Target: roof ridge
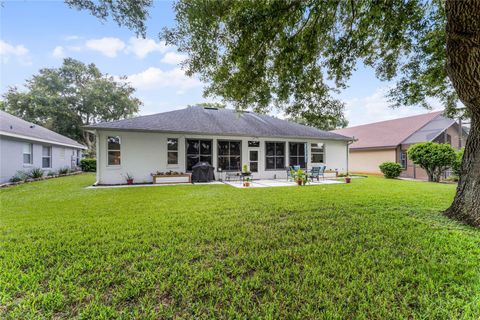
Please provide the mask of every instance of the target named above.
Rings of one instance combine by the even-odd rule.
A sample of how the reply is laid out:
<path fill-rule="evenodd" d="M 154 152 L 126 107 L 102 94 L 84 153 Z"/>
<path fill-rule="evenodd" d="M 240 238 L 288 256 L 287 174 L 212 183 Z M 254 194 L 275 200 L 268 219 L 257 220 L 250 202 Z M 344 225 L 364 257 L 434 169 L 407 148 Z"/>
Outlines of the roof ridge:
<path fill-rule="evenodd" d="M 444 110 L 437 110 L 439 111 L 434 111 L 420 114 L 416 115 L 409 116 L 392 119 L 379 121 L 375 122 L 368 123 L 354 126 L 351 126 L 346 128 L 342 128 L 334 130 L 333 131 L 360 127 L 367 126 L 389 122 L 395 122 L 393 121 L 403 120 L 411 118 L 420 117 L 430 115 L 437 113 L 437 115 L 440 114 L 442 114 Z"/>

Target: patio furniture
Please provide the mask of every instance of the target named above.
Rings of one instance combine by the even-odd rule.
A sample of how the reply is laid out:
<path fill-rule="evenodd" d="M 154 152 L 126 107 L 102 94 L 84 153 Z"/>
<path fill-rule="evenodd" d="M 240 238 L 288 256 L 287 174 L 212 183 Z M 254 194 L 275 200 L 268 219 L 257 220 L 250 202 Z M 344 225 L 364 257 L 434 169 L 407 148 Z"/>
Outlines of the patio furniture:
<path fill-rule="evenodd" d="M 299 165 L 295 165 L 293 166 L 289 166 L 287 170 L 287 181 L 291 181 L 289 180 L 291 179 L 295 180 L 295 172 L 299 170 L 300 170 L 301 167 Z"/>
<path fill-rule="evenodd" d="M 226 172 L 225 180 L 228 181 L 240 181 L 242 178 L 239 172 Z"/>
<path fill-rule="evenodd" d="M 325 178 L 325 175 L 324 175 L 326 167 L 327 166 L 323 166 L 319 167 L 312 167 L 312 168 L 309 173 L 309 177 L 313 183 L 314 178 L 316 178 L 318 182 L 321 175 L 324 181 Z"/>

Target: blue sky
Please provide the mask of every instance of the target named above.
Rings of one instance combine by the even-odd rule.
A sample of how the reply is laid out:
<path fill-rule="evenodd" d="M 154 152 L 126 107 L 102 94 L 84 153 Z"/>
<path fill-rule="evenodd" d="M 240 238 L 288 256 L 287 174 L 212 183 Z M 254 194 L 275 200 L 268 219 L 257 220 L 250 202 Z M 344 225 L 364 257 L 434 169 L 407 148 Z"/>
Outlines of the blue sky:
<path fill-rule="evenodd" d="M 190 78 L 185 75 L 179 64 L 183 57 L 174 47 L 168 47 L 159 41 L 158 34 L 162 27 L 175 24 L 171 1 L 156 1 L 147 24 L 147 39 L 137 39 L 133 31 L 119 27 L 112 21 L 103 22 L 83 11 L 68 8 L 63 1 L 4 1 L 0 17 L 0 51 L 1 57 L 0 68 L 0 90 L 2 94 L 12 85 L 20 86 L 41 68 L 60 66 L 64 57 L 71 57 L 87 63 L 95 63 L 102 72 L 117 76 L 126 75 L 137 91 L 136 96 L 144 102 L 139 114 L 150 114 L 182 108 L 188 105 L 220 99 L 202 97 L 203 85 L 197 78 Z M 405 107 L 395 110 L 388 108 L 388 101 L 383 97 L 388 84 L 377 80 L 372 70 L 359 66 L 349 83 L 349 87 L 338 96 L 348 105 L 346 114 L 351 126 L 421 113 L 428 111 L 420 108 Z"/>

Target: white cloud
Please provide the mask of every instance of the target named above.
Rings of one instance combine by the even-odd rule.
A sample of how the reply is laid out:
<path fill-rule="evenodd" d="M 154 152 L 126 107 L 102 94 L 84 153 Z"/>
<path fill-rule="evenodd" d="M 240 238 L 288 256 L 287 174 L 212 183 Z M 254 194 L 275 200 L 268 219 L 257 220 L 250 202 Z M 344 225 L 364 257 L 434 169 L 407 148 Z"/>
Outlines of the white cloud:
<path fill-rule="evenodd" d="M 186 59 L 186 55 L 175 52 L 167 52 L 161 60 L 162 63 L 177 65 L 184 61 Z"/>
<path fill-rule="evenodd" d="M 23 45 L 13 45 L 4 41 L 0 40 L 0 56 L 2 63 L 8 63 L 12 57 L 19 63 L 23 65 L 32 65 L 30 54 L 29 56 L 29 50 Z"/>
<path fill-rule="evenodd" d="M 386 96 L 388 88 L 378 88 L 372 95 L 345 101 L 346 103 L 346 108 L 345 112 L 346 116 L 349 121 L 349 126 L 353 126 L 387 120 L 410 116 L 430 112 L 426 109 L 421 107 L 406 106 L 398 108 L 393 108 L 389 107 L 391 104 Z M 440 105 L 435 103 L 432 99 L 431 105 L 438 105 L 440 110 L 441 109 Z"/>
<path fill-rule="evenodd" d="M 70 36 L 66 36 L 64 39 L 67 41 L 70 41 L 82 39 L 80 38 L 83 38 L 77 35 L 68 35 Z"/>
<path fill-rule="evenodd" d="M 117 53 L 125 48 L 125 43 L 121 40 L 117 38 L 111 37 L 105 37 L 100 39 L 93 39 L 85 41 L 85 46 L 90 49 L 97 51 L 108 57 L 113 58 L 117 56 Z"/>
<path fill-rule="evenodd" d="M 131 37 L 129 40 L 129 44 L 126 49 L 126 52 L 135 54 L 137 57 L 142 59 L 146 57 L 149 53 L 156 52 L 164 53 L 167 52 L 168 48 L 163 41 L 156 42 L 152 39 L 147 39 Z"/>
<path fill-rule="evenodd" d="M 161 70 L 160 68 L 150 67 L 142 72 L 128 76 L 128 81 L 136 88 L 146 90 L 169 87 L 170 88 L 175 88 L 177 94 L 181 94 L 189 89 L 202 86 L 202 83 L 196 78 L 186 76 L 182 69 L 178 68 L 166 71 Z"/>
<path fill-rule="evenodd" d="M 52 55 L 55 59 L 56 58 L 60 59 L 65 57 L 65 49 L 61 46 L 57 46 L 53 49 L 52 54 Z"/>

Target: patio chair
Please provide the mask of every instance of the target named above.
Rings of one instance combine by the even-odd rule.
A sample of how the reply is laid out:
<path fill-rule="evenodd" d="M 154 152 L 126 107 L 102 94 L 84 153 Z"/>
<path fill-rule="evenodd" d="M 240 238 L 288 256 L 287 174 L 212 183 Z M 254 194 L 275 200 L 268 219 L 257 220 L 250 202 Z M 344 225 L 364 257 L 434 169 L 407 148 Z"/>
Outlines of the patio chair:
<path fill-rule="evenodd" d="M 323 166 L 319 167 L 312 167 L 312 168 L 309 173 L 309 176 L 311 179 L 313 183 L 313 179 L 316 178 L 318 182 L 319 180 L 320 175 L 323 179 L 324 181 L 325 177 L 324 174 L 326 167 L 327 166 Z"/>
<path fill-rule="evenodd" d="M 287 181 L 290 181 L 290 179 L 295 179 L 295 172 L 300 169 L 300 167 L 299 165 L 295 165 L 293 166 L 289 166 L 287 169 Z"/>

